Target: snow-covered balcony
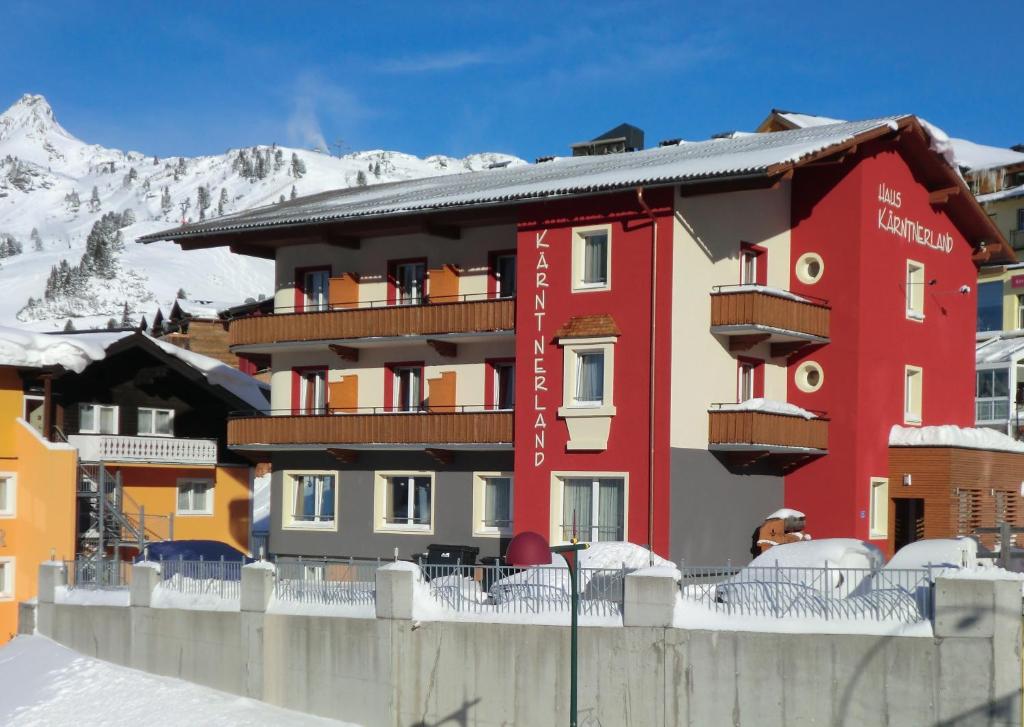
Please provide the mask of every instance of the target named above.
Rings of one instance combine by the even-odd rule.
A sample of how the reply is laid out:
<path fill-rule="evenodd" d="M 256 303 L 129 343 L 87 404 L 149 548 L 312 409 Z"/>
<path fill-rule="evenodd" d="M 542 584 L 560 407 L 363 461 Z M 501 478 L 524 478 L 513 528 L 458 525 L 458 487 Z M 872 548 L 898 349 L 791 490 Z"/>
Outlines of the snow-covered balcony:
<path fill-rule="evenodd" d="M 709 449 L 717 453 L 731 465 L 741 467 L 757 464 L 784 471 L 799 465 L 811 458 L 826 454 L 828 446 L 828 419 L 818 413 L 806 410 L 789 403 L 756 398 L 736 404 L 714 404 L 709 411 Z"/>
<path fill-rule="evenodd" d="M 147 437 L 98 434 L 77 434 L 68 436 L 68 442 L 78 450 L 80 460 L 87 462 L 121 462 L 167 464 L 181 464 L 203 466 L 215 466 L 217 462 L 217 441 L 212 439 L 198 439 L 163 437 Z"/>
<path fill-rule="evenodd" d="M 772 356 L 786 356 L 807 345 L 827 343 L 829 339 L 830 305 L 824 300 L 794 294 L 780 289 L 756 285 L 715 286 L 711 294 L 711 333 L 729 337 L 730 351 L 743 351 L 761 343 L 770 343 Z"/>
<path fill-rule="evenodd" d="M 232 321 L 229 328 L 229 344 L 236 353 L 267 353 L 284 348 L 300 348 L 327 343 L 352 348 L 385 345 L 389 339 L 416 337 L 429 338 L 448 337 L 467 342 L 476 338 L 510 335 L 515 329 L 515 300 L 511 298 L 495 299 L 458 297 L 457 299 L 408 305 L 359 303 L 361 307 L 343 307 L 326 304 L 318 309 L 243 318 Z"/>
<path fill-rule="evenodd" d="M 511 448 L 513 440 L 513 412 L 509 410 L 485 410 L 481 407 L 455 407 L 450 411 L 427 410 L 410 412 L 389 411 L 382 408 L 365 408 L 343 413 L 294 414 L 290 411 L 270 413 L 266 415 L 246 413 L 231 417 L 228 423 L 228 445 L 242 449 L 371 449 L 376 448 L 440 450 L 486 448 Z"/>

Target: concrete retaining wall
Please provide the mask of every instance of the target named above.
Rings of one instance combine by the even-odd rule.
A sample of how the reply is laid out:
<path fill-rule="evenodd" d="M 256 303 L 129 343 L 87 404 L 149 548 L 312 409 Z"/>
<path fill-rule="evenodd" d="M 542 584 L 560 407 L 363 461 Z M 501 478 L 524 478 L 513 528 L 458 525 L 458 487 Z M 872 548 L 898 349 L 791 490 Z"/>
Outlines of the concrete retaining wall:
<path fill-rule="evenodd" d="M 586 725 L 786 726 L 799 725 L 1020 725 L 1020 592 L 983 582 L 958 581 L 949 595 L 950 611 L 944 611 L 939 597 L 936 638 L 715 632 L 644 626 L 582 628 L 580 641 L 580 723 Z M 299 616 L 273 614 L 39 604 L 39 631 L 81 652 L 151 672 L 176 677 L 294 709 L 375 727 L 453 725 L 564 725 L 568 720 L 569 633 L 565 627 Z"/>

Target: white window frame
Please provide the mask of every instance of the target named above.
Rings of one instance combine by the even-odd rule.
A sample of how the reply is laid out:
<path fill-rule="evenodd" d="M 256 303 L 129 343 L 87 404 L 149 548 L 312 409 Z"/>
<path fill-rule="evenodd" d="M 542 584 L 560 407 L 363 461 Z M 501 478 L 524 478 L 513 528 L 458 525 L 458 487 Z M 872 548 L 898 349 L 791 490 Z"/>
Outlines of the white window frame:
<path fill-rule="evenodd" d="M 91 403 L 79 403 L 79 433 L 84 434 L 100 434 L 119 435 L 120 414 L 118 405 L 107 405 L 89 402 Z M 102 432 L 100 426 L 99 409 L 110 409 L 113 411 L 114 431 L 110 432 Z M 93 417 L 96 428 L 88 429 L 83 429 L 81 425 L 82 421 L 82 410 L 87 407 L 91 407 L 94 411 Z"/>
<path fill-rule="evenodd" d="M 884 539 L 888 537 L 888 520 L 889 482 L 888 478 L 876 477 L 871 477 L 869 488 L 869 538 L 874 539 Z"/>
<path fill-rule="evenodd" d="M 335 470 L 316 470 L 302 469 L 300 470 L 285 470 L 282 474 L 282 529 L 291 530 L 337 531 L 338 527 L 339 513 L 338 507 L 339 503 L 340 473 Z M 295 515 L 295 498 L 298 478 L 303 476 L 330 476 L 334 478 L 334 484 L 333 519 L 329 521 L 313 521 L 297 519 Z"/>
<path fill-rule="evenodd" d="M 16 517 L 17 511 L 17 473 L 6 471 L 0 471 L 0 482 L 6 483 L 6 499 L 0 499 L 0 519 L 8 519 Z"/>
<path fill-rule="evenodd" d="M 611 289 L 612 281 L 612 254 L 613 244 L 612 225 L 607 224 L 573 228 L 572 233 L 572 292 L 587 292 L 606 291 Z M 605 234 L 607 239 L 606 250 L 606 280 L 602 283 L 587 283 L 583 282 L 586 240 L 588 236 L 592 236 L 598 234 Z"/>
<path fill-rule="evenodd" d="M 401 262 L 394 265 L 395 288 L 395 305 L 422 305 L 425 300 L 429 272 L 425 261 L 420 260 L 413 262 Z M 414 290 L 403 290 L 401 270 L 410 268 L 422 269 L 422 275 L 415 279 L 416 285 Z"/>
<path fill-rule="evenodd" d="M 738 403 L 742 403 L 751 399 L 755 398 L 756 382 L 756 365 L 746 361 L 739 361 L 737 368 L 737 393 Z"/>
<path fill-rule="evenodd" d="M 328 413 L 328 388 L 329 368 L 312 367 L 298 372 L 299 383 L 298 392 L 299 400 L 295 408 L 301 415 L 319 415 Z M 312 407 L 307 408 L 306 404 L 309 386 L 314 385 L 313 395 L 314 403 Z M 307 377 L 315 373 L 312 383 Z M 323 406 L 318 405 L 319 400 L 323 402 Z"/>
<path fill-rule="evenodd" d="M 473 473 L 474 482 L 473 487 L 473 536 L 478 537 L 498 537 L 509 536 L 513 535 L 514 515 L 514 497 L 515 489 L 514 476 L 512 472 L 491 471 Z M 506 526 L 496 526 L 488 525 L 484 522 L 486 510 L 486 482 L 492 478 L 507 478 L 509 482 L 509 498 L 510 518 L 513 518 Z"/>
<path fill-rule="evenodd" d="M 214 513 L 214 504 L 215 482 L 212 478 L 190 477 L 177 478 L 176 499 L 175 506 L 177 515 L 189 517 L 192 516 L 212 516 Z M 204 509 L 200 510 L 191 507 L 191 503 L 194 496 L 194 489 L 190 495 L 190 507 L 187 509 L 180 509 L 180 497 L 183 486 L 196 484 L 201 483 L 207 486 L 206 493 L 206 505 Z"/>
<path fill-rule="evenodd" d="M 329 296 L 331 270 L 326 269 L 304 270 L 302 283 L 303 289 L 303 312 L 315 312 L 326 311 L 330 309 Z M 319 286 L 311 286 L 311 282 L 322 279 L 323 284 Z"/>
<path fill-rule="evenodd" d="M 11 601 L 15 599 L 16 595 L 16 556 L 4 556 L 0 558 L 0 563 L 4 566 L 0 571 L 0 601 Z"/>
<path fill-rule="evenodd" d="M 549 542 L 553 544 L 570 542 L 562 538 L 563 527 L 564 479 L 591 479 L 595 482 L 600 479 L 609 478 L 620 479 L 623 483 L 623 511 L 622 540 L 629 541 L 629 513 L 630 493 L 629 472 L 616 471 L 556 471 L 551 473 L 550 502 L 549 510 L 550 514 L 550 523 Z M 593 487 L 596 492 L 598 487 Z"/>
<path fill-rule="evenodd" d="M 137 415 L 137 435 L 142 436 L 172 438 L 174 437 L 174 423 L 175 413 L 174 409 L 150 407 L 138 407 Z M 143 432 L 139 430 L 138 423 L 140 419 L 138 416 L 143 411 L 148 411 L 152 413 L 151 422 L 154 426 L 156 422 L 156 414 L 159 412 L 165 412 L 170 414 L 170 420 L 171 432 L 167 434 L 152 432 Z"/>
<path fill-rule="evenodd" d="M 401 365 L 390 368 L 388 375 L 392 375 L 392 400 L 391 404 L 393 412 L 421 412 L 426 409 L 425 402 L 426 365 Z M 402 396 L 402 372 L 411 372 L 410 385 L 413 377 L 416 379 L 416 394 L 415 401 L 411 396 L 408 408 L 404 408 L 401 402 Z"/>
<path fill-rule="evenodd" d="M 905 315 L 908 320 L 923 321 L 925 317 L 924 308 L 924 297 L 926 281 L 924 263 L 909 259 L 906 262 L 905 291 L 905 302 L 906 308 Z"/>
<path fill-rule="evenodd" d="M 437 492 L 435 472 L 423 470 L 395 470 L 393 471 L 378 471 L 374 473 L 374 532 L 383 532 L 405 534 L 433 534 L 436 522 Z M 431 491 L 430 504 L 430 524 L 387 523 L 387 498 L 392 479 L 397 477 L 429 478 Z"/>
<path fill-rule="evenodd" d="M 912 365 L 905 365 L 904 370 L 904 423 L 918 425 L 922 424 L 923 404 L 923 368 Z"/>
<path fill-rule="evenodd" d="M 613 381 L 614 383 L 614 359 L 615 337 L 610 337 L 583 339 L 559 339 L 558 343 L 563 349 L 563 402 L 557 414 L 562 417 L 583 416 L 607 416 L 615 414 Z M 604 357 L 603 384 L 603 400 L 598 403 L 578 403 L 575 398 L 579 353 L 601 352 Z"/>

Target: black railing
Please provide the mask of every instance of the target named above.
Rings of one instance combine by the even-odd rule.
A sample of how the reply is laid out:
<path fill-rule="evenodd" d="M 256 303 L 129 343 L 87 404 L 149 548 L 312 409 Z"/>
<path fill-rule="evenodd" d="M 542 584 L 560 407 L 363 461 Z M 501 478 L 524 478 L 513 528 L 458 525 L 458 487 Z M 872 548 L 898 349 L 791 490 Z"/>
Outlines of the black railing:
<path fill-rule="evenodd" d="M 479 302 L 515 300 L 516 296 L 500 296 L 488 292 L 439 296 L 424 294 L 413 300 L 401 300 L 398 296 L 394 299 L 374 300 L 357 300 L 315 303 L 307 303 L 300 306 L 275 306 L 272 313 L 258 313 L 240 317 L 240 319 L 278 314 L 313 313 L 336 311 L 347 311 L 364 310 L 370 308 L 409 307 L 449 304 L 467 302 Z"/>
<path fill-rule="evenodd" d="M 330 405 L 305 411 L 292 409 L 237 410 L 229 413 L 229 419 L 240 419 L 270 416 L 342 416 L 347 414 L 400 415 L 443 413 L 472 413 L 513 412 L 514 408 L 503 408 L 496 405 L 434 405 L 425 404 L 412 408 L 376 406 L 372 407 L 334 407 Z"/>

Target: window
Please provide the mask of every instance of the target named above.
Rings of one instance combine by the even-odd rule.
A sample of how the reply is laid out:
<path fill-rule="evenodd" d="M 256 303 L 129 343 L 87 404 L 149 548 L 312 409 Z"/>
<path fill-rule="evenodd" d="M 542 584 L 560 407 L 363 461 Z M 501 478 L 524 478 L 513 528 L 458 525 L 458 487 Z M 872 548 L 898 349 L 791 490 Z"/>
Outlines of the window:
<path fill-rule="evenodd" d="M 755 359 L 739 358 L 737 366 L 737 401 L 742 402 L 750 399 L 763 397 L 764 393 L 763 374 L 763 362 Z"/>
<path fill-rule="evenodd" d="M 16 475 L 12 472 L 0 472 L 0 518 L 9 518 L 16 516 Z"/>
<path fill-rule="evenodd" d="M 327 369 L 322 367 L 305 367 L 293 369 L 293 414 L 326 414 L 327 400 L 327 389 L 326 385 Z"/>
<path fill-rule="evenodd" d="M 1003 309 L 1003 284 L 1000 280 L 995 282 L 979 283 L 978 288 L 977 331 L 996 331 L 1002 329 Z"/>
<path fill-rule="evenodd" d="M 1005 368 L 983 369 L 976 372 L 976 413 L 975 418 L 977 422 L 989 422 L 998 421 L 1004 423 L 1010 418 L 1009 378 L 1009 370 Z"/>
<path fill-rule="evenodd" d="M 23 417 L 27 423 L 40 433 L 43 433 L 44 419 L 44 397 L 33 395 L 24 395 L 24 413 Z"/>
<path fill-rule="evenodd" d="M 798 258 L 795 268 L 796 276 L 800 282 L 810 285 L 817 283 L 822 277 L 824 269 L 824 262 L 820 255 L 808 252 L 802 255 Z"/>
<path fill-rule="evenodd" d="M 492 369 L 493 381 L 492 401 L 494 408 L 501 410 L 513 410 L 515 400 L 515 366 L 513 362 L 503 361 L 491 361 L 490 365 Z"/>
<path fill-rule="evenodd" d="M 869 512 L 869 537 L 875 539 L 888 537 L 888 479 L 882 478 L 871 478 L 870 483 Z"/>
<path fill-rule="evenodd" d="M 575 351 L 575 384 L 572 405 L 580 407 L 594 407 L 601 406 L 604 402 L 604 352 L 599 350 Z"/>
<path fill-rule="evenodd" d="M 15 557 L 7 557 L 5 558 L 0 558 L 0 600 L 9 600 L 15 597 Z"/>
<path fill-rule="evenodd" d="M 394 411 L 405 412 L 415 412 L 423 409 L 423 364 L 397 364 L 390 366 L 393 380 L 393 392 L 390 404 Z"/>
<path fill-rule="evenodd" d="M 487 472 L 474 474 L 474 535 L 485 536 L 507 535 L 512 533 L 512 502 L 513 482 L 511 473 Z"/>
<path fill-rule="evenodd" d="M 393 281 L 395 292 L 395 302 L 400 305 L 415 305 L 423 303 L 426 273 L 426 263 L 421 261 L 401 262 L 393 264 Z"/>
<path fill-rule="evenodd" d="M 625 540 L 625 480 L 619 477 L 577 476 L 561 477 L 562 491 L 560 534 L 562 541 L 569 541 L 574 537 L 586 542 Z"/>
<path fill-rule="evenodd" d="M 512 253 L 497 253 L 492 258 L 492 274 L 495 282 L 494 296 L 500 298 L 513 298 L 516 294 L 516 255 Z"/>
<path fill-rule="evenodd" d="M 213 481 L 208 479 L 178 479 L 178 494 L 177 513 L 185 515 L 208 515 L 213 513 Z"/>
<path fill-rule="evenodd" d="M 322 266 L 322 268 L 301 268 L 296 270 L 296 277 L 300 287 L 297 291 L 295 307 L 296 311 L 321 311 L 329 309 L 329 299 L 330 269 Z"/>
<path fill-rule="evenodd" d="M 290 482 L 290 496 L 291 508 L 290 527 L 318 527 L 333 526 L 335 522 L 337 492 L 335 475 L 331 473 L 312 472 L 308 473 L 286 473 L 286 477 Z"/>
<path fill-rule="evenodd" d="M 616 412 L 613 387 L 614 377 L 614 336 L 595 338 L 560 338 L 556 340 L 563 349 L 562 403 L 556 414 L 564 419 L 568 428 L 569 440 L 565 445 L 569 451 L 599 451 L 606 450 L 611 421 Z"/>
<path fill-rule="evenodd" d="M 797 368 L 794 374 L 794 380 L 797 388 L 806 393 L 812 393 L 820 389 L 824 380 L 824 375 L 823 370 L 817 362 L 809 360 L 801 363 Z"/>
<path fill-rule="evenodd" d="M 1024 207 L 1022 207 L 1017 209 L 1017 230 L 1024 230 Z"/>
<path fill-rule="evenodd" d="M 118 407 L 114 406 L 95 404 L 79 404 L 79 432 L 83 433 L 104 434 L 118 434 Z"/>
<path fill-rule="evenodd" d="M 433 495 L 433 476 L 425 473 L 387 473 L 378 475 L 378 499 L 383 501 L 383 508 L 379 508 L 383 523 L 379 529 L 392 530 L 432 531 Z"/>
<path fill-rule="evenodd" d="M 611 227 L 607 226 L 574 230 L 573 241 L 573 291 L 607 290 L 610 286 L 611 236 Z"/>
<path fill-rule="evenodd" d="M 924 320 L 924 290 L 925 286 L 924 265 L 914 261 L 908 260 L 906 270 L 905 293 L 906 314 L 907 318 L 915 320 Z"/>
<path fill-rule="evenodd" d="M 748 243 L 741 243 L 740 256 L 740 285 L 767 285 L 767 252 L 766 248 Z"/>
<path fill-rule="evenodd" d="M 173 423 L 174 411 L 169 409 L 140 408 L 138 410 L 138 422 L 137 433 L 141 436 L 164 436 L 169 437 L 173 436 Z"/>
<path fill-rule="evenodd" d="M 907 365 L 905 369 L 904 414 L 904 423 L 920 424 L 922 420 L 922 381 L 923 373 L 921 368 Z"/>
<path fill-rule="evenodd" d="M 1017 328 L 1024 329 L 1024 295 L 1017 295 Z"/>

